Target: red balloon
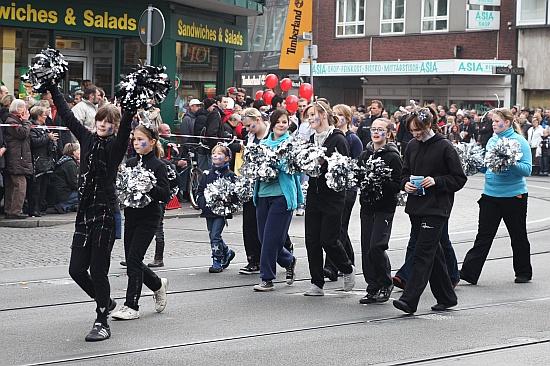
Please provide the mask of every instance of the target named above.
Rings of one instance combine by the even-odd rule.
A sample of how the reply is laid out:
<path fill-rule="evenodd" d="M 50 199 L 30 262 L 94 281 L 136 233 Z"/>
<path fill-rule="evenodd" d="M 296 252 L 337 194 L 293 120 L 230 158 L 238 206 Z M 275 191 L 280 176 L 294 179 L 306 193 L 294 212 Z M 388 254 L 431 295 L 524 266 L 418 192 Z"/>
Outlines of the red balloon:
<path fill-rule="evenodd" d="M 292 80 L 289 78 L 283 78 L 280 82 L 280 86 L 281 90 L 285 92 L 289 91 L 292 87 Z"/>
<path fill-rule="evenodd" d="M 269 90 L 263 93 L 263 99 L 266 104 L 267 105 L 271 105 L 272 100 L 275 95 L 275 94 L 273 91 Z"/>
<path fill-rule="evenodd" d="M 266 87 L 271 89 L 275 89 L 278 84 L 278 77 L 274 74 L 268 74 L 265 79 L 264 83 Z"/>
<path fill-rule="evenodd" d="M 298 109 L 298 104 L 299 98 L 295 95 L 288 95 L 285 101 L 287 111 L 292 114 L 293 113 L 295 113 Z"/>
<path fill-rule="evenodd" d="M 302 83 L 299 88 L 299 93 L 300 97 L 310 100 L 312 98 L 313 94 L 313 89 L 310 83 Z"/>
<path fill-rule="evenodd" d="M 255 100 L 259 100 L 262 99 L 264 93 L 263 90 L 258 90 L 255 94 Z"/>

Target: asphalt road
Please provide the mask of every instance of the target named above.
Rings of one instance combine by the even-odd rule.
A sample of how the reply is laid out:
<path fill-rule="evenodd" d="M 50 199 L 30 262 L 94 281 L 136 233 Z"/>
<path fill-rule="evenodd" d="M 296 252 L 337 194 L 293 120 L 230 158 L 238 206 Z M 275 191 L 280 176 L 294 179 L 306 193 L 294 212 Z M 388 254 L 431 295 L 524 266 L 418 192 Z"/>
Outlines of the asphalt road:
<path fill-rule="evenodd" d="M 45 364 L 209 365 L 214 364 L 242 365 L 319 364 L 325 365 L 408 364 L 437 365 L 544 365 L 550 355 L 550 318 L 547 313 L 550 302 L 550 240 L 550 179 L 533 177 L 529 179 L 528 231 L 532 247 L 533 281 L 527 284 L 514 284 L 509 236 L 503 226 L 499 231 L 478 285 L 474 286 L 460 283 L 457 289 L 459 304 L 452 312 L 432 313 L 430 308 L 435 302 L 428 288 L 414 316 L 405 316 L 390 304 L 361 305 L 357 302 L 364 294 L 365 283 L 359 273 L 355 290 L 347 294 L 341 291 L 342 281 L 326 284 L 326 297 L 309 299 L 301 294 L 310 284 L 304 242 L 303 217 L 294 217 L 290 232 L 298 259 L 297 280 L 293 286 L 284 285 L 284 269 L 279 270 L 279 280 L 273 293 L 253 293 L 252 286 L 258 282 L 258 277 L 238 275 L 238 270 L 245 260 L 241 236 L 241 216 L 231 220 L 223 237 L 237 253 L 234 263 L 222 274 L 209 274 L 210 254 L 205 222 L 198 218 L 173 218 L 165 221 L 167 244 L 166 267 L 157 272 L 170 280 L 168 305 L 164 313 L 155 314 L 150 291 L 144 289 L 139 320 L 110 323 L 113 335 L 110 340 L 94 344 L 84 342 L 84 337 L 93 323 L 94 303 L 68 278 L 67 267 L 72 225 L 26 229 L 0 227 L 0 313 L 2 354 L 0 365 Z M 471 246 L 477 229 L 478 205 L 483 176 L 471 177 L 466 187 L 458 193 L 450 223 L 451 238 L 460 262 Z M 389 254 L 394 271 L 402 264 L 410 227 L 407 215 L 399 207 L 395 220 Z M 113 294 L 122 304 L 126 286 L 125 270 L 117 263 L 122 257 L 122 245 L 119 240 L 113 252 L 111 284 Z M 356 263 L 360 263 L 358 204 L 349 229 L 356 252 Z M 146 260 L 152 257 L 153 243 Z M 396 290 L 391 298 L 400 297 Z"/>

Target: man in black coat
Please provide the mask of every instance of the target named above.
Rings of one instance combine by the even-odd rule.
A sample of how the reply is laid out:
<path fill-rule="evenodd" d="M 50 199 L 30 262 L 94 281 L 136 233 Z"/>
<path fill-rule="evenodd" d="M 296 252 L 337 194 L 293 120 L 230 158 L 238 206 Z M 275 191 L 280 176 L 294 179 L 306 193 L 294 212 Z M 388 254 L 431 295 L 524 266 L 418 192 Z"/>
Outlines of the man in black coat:
<path fill-rule="evenodd" d="M 362 142 L 363 146 L 363 151 L 366 147 L 371 140 L 370 128 L 374 120 L 381 118 L 383 113 L 384 109 L 383 103 L 379 100 L 372 100 L 370 108 L 370 112 L 367 118 L 364 119 L 360 124 L 357 131 L 357 135 Z"/>

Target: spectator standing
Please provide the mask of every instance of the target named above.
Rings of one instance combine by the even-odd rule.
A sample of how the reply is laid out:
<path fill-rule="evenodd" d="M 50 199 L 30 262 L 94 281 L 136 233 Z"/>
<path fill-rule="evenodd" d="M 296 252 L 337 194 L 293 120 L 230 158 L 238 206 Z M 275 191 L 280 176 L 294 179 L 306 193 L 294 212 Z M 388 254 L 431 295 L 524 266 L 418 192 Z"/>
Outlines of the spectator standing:
<path fill-rule="evenodd" d="M 82 101 L 75 105 L 72 109 L 74 115 L 88 130 L 92 131 L 95 127 L 95 116 L 97 112 L 98 96 L 97 88 L 92 85 L 85 89 L 82 97 Z"/>
<path fill-rule="evenodd" d="M 537 176 L 540 172 L 540 167 L 541 145 L 542 139 L 544 132 L 543 126 L 540 126 L 540 121 L 541 119 L 540 114 L 533 116 L 531 123 L 531 126 L 527 132 L 527 140 L 531 149 L 532 159 L 532 174 Z"/>
<path fill-rule="evenodd" d="M 379 100 L 372 100 L 370 107 L 370 111 L 368 117 L 363 120 L 360 124 L 357 131 L 357 135 L 361 141 L 363 145 L 364 150 L 368 144 L 371 140 L 370 133 L 370 127 L 373 121 L 377 119 L 382 117 L 382 112 L 384 111 L 384 107 L 383 103 Z"/>
<path fill-rule="evenodd" d="M 197 112 L 201 109 L 202 103 L 197 99 L 190 100 L 188 108 L 186 112 L 180 125 L 180 133 L 183 135 L 194 135 L 194 129 L 195 121 L 197 117 Z M 182 137 L 181 140 L 182 143 L 195 142 L 194 139 L 187 137 Z"/>

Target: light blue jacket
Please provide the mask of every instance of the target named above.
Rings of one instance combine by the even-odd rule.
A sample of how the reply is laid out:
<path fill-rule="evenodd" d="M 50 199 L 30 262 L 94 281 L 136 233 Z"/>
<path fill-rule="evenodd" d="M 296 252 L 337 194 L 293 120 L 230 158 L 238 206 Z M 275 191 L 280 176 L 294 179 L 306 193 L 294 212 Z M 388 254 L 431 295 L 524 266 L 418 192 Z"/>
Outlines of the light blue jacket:
<path fill-rule="evenodd" d="M 287 174 L 284 170 L 284 164 L 282 163 L 279 167 L 278 178 L 280 186 L 287 203 L 287 210 L 290 211 L 295 210 L 298 206 L 304 204 L 304 199 L 300 182 L 300 174 Z M 291 136 L 287 132 L 277 140 L 272 140 L 273 133 L 270 133 L 267 138 L 263 139 L 260 143 L 274 149 Z M 257 204 L 258 195 L 259 189 L 259 181 L 256 181 L 254 188 L 253 201 L 256 206 Z"/>
<path fill-rule="evenodd" d="M 523 156 L 515 165 L 511 166 L 508 170 L 496 173 L 488 169 L 485 174 L 485 184 L 483 193 L 489 196 L 496 197 L 512 197 L 523 194 L 528 192 L 525 176 L 526 177 L 530 176 L 532 168 L 532 156 L 530 146 L 524 137 L 514 131 L 512 127 L 504 131 L 491 137 L 487 144 L 486 149 L 489 150 L 497 143 L 499 139 L 505 138 L 517 140 L 519 142 Z"/>

